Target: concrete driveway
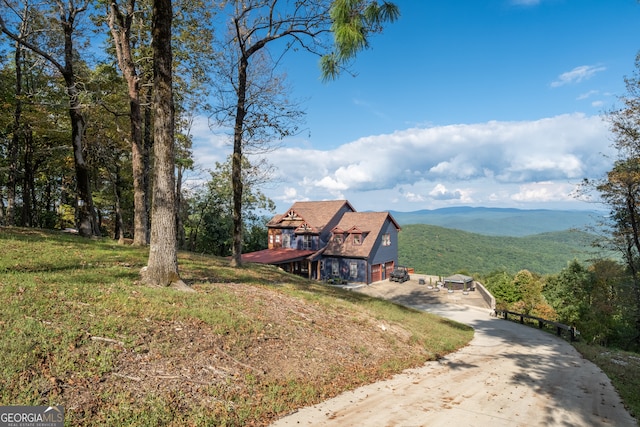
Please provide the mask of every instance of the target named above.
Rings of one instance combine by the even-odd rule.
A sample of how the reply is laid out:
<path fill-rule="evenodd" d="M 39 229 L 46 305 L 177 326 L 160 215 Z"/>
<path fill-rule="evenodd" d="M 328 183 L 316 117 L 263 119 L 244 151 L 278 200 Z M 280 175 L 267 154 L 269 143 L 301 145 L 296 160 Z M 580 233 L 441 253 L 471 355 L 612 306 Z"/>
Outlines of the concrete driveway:
<path fill-rule="evenodd" d="M 463 304 L 464 300 L 460 299 L 456 303 L 434 301 L 424 288 L 409 283 L 400 285 L 381 282 L 358 290 L 364 293 L 387 298 L 472 326 L 475 330 L 474 338 L 468 346 L 436 362 L 430 362 L 419 368 L 403 372 L 389 380 L 365 386 L 314 406 L 305 408 L 274 423 L 273 426 L 384 426 L 388 427 L 439 426 L 455 427 L 472 426 L 510 427 L 517 426 L 638 426 L 637 422 L 626 410 L 607 376 L 596 366 L 583 358 L 569 343 L 547 332 L 489 316 L 490 310 Z"/>

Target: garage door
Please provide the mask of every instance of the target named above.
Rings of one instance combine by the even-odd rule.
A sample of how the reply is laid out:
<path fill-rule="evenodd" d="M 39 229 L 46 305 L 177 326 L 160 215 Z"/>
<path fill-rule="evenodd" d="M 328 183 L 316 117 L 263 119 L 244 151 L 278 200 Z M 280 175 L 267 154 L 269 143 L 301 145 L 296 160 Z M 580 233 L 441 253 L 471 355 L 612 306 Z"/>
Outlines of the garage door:
<path fill-rule="evenodd" d="M 392 261 L 385 263 L 385 273 L 384 277 L 386 278 L 391 276 L 389 275 L 393 272 L 394 268 L 394 262 Z"/>
<path fill-rule="evenodd" d="M 382 266 L 381 264 L 377 264 L 372 266 L 372 282 L 374 282 L 382 280 Z"/>

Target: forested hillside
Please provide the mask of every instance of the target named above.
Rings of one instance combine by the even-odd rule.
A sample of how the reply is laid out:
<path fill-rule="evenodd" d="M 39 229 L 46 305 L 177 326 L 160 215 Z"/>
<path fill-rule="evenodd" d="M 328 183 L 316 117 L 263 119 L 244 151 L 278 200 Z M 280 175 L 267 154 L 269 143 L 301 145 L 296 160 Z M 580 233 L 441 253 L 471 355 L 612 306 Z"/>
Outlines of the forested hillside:
<path fill-rule="evenodd" d="M 497 270 L 505 270 L 512 273 L 525 269 L 541 274 L 554 274 L 566 267 L 568 262 L 574 259 L 585 260 L 595 257 L 595 250 L 590 246 L 596 236 L 585 232 L 569 230 L 560 232 L 554 232 L 522 237 L 489 236 L 424 224 L 404 225 L 399 235 L 399 263 L 415 268 L 416 272 L 440 275 L 447 275 L 460 271 L 466 271 L 471 274 L 480 273 L 487 273 Z"/>

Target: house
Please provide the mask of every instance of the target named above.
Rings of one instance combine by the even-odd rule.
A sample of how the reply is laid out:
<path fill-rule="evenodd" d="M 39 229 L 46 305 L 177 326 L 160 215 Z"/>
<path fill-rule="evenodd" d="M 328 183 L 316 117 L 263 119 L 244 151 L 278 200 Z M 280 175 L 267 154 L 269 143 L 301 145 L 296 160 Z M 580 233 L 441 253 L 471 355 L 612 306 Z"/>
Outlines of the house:
<path fill-rule="evenodd" d="M 241 255 L 243 261 L 277 265 L 286 271 L 316 280 L 339 279 L 350 282 L 369 283 L 385 279 L 397 263 L 398 255 L 398 234 L 400 227 L 388 212 L 357 212 L 347 200 L 338 201 L 296 202 L 284 214 L 276 216 L 267 223 L 268 233 L 268 249 Z"/>
<path fill-rule="evenodd" d="M 386 212 L 347 212 L 342 217 L 339 223 L 332 231 L 332 236 L 323 253 L 323 260 L 325 275 L 332 277 L 337 277 L 353 282 L 369 283 L 385 279 L 393 271 L 398 259 L 398 234 L 400 227 L 390 214 Z"/>

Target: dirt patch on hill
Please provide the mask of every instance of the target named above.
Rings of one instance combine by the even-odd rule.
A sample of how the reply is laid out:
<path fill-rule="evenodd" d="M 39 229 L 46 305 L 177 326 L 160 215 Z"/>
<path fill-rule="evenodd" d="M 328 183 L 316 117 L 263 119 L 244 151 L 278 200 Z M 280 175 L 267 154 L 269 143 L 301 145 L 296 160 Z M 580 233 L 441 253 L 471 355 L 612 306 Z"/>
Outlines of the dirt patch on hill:
<path fill-rule="evenodd" d="M 68 378 L 52 378 L 45 392 L 61 395 L 73 425 L 108 421 L 103 418 L 104 409 L 127 402 L 133 407 L 157 398 L 172 405 L 172 412 L 187 412 L 226 413 L 232 419 L 239 400 L 254 401 L 256 405 L 265 406 L 265 398 L 274 400 L 273 410 L 250 418 L 253 425 L 266 425 L 284 411 L 323 400 L 357 385 L 389 377 L 396 366 L 385 366 L 392 360 L 405 366 L 416 366 L 433 357 L 411 339 L 412 334 L 399 325 L 372 318 L 339 305 L 332 307 L 291 297 L 267 287 L 220 283 L 194 286 L 198 292 L 226 291 L 245 302 L 252 317 L 257 316 L 263 326 L 258 330 L 221 333 L 202 321 L 177 319 L 170 321 L 141 320 L 142 326 L 133 346 L 115 340 L 97 336 L 85 336 L 74 351 L 86 353 L 86 357 L 101 353 L 100 348 L 109 349 L 115 368 L 96 378 L 83 378 L 72 375 Z M 299 402 L 277 402 L 278 396 L 264 397 L 273 391 L 273 384 L 290 387 L 293 383 L 301 387 Z M 305 396 L 303 384 L 312 384 L 319 387 L 322 392 Z M 117 402 L 108 401 L 114 396 L 118 396 Z"/>

